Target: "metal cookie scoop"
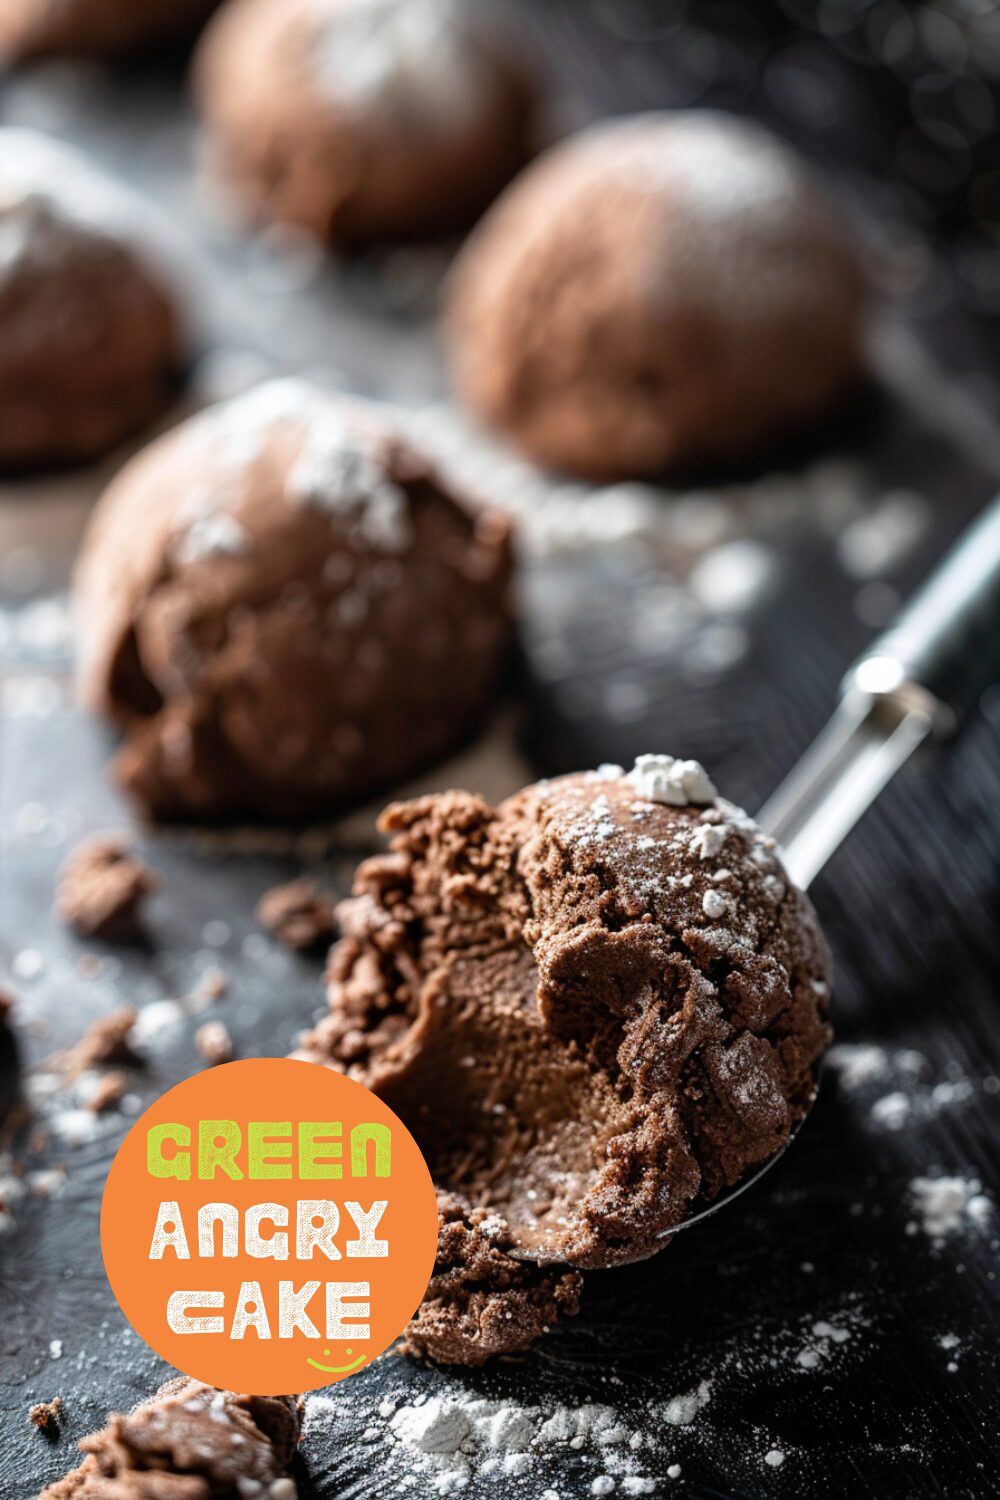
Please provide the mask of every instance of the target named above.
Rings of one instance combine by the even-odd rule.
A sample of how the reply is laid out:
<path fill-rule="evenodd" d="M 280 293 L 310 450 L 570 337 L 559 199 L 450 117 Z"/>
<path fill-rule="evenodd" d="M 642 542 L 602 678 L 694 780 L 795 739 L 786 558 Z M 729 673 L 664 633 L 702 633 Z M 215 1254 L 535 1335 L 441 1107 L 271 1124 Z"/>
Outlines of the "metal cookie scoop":
<path fill-rule="evenodd" d="M 1000 677 L 1000 500 L 998 496 L 952 549 L 887 631 L 879 636 L 845 676 L 838 705 L 827 726 L 757 816 L 758 823 L 781 844 L 784 863 L 793 881 L 805 890 L 887 784 L 924 741 L 958 732 L 985 688 Z M 729 1191 L 664 1234 L 664 1239 L 712 1215 L 756 1182 L 776 1162 L 801 1128 L 801 1120 L 783 1149 Z"/>

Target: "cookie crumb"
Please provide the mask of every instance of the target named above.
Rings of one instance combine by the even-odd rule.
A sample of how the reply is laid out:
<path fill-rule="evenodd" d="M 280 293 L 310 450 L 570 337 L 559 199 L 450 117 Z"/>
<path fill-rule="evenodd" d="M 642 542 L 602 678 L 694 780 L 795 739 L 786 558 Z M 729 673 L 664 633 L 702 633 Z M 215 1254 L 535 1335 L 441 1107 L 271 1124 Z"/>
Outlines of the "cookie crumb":
<path fill-rule="evenodd" d="M 60 1396 L 56 1396 L 49 1401 L 37 1403 L 30 1408 L 29 1419 L 33 1426 L 45 1435 L 55 1435 L 61 1427 L 62 1415 L 62 1404 Z"/>
<path fill-rule="evenodd" d="M 201 976 L 196 987 L 197 996 L 211 1002 L 220 999 L 227 993 L 229 986 L 229 977 L 225 970 L 218 968 L 210 968 Z"/>
<path fill-rule="evenodd" d="M 63 866 L 59 878 L 56 902 L 56 915 L 80 936 L 111 941 L 126 941 L 135 937 L 141 928 L 142 906 L 147 896 L 160 885 L 158 877 L 130 854 L 124 839 L 114 835 L 99 835 L 78 845 Z"/>
<path fill-rule="evenodd" d="M 295 951 L 307 951 L 329 940 L 335 931 L 334 898 L 318 889 L 311 880 L 301 879 L 271 889 L 260 900 L 256 913 L 258 922 L 280 942 Z"/>
<path fill-rule="evenodd" d="M 100 1078 L 97 1082 L 85 1106 L 94 1114 L 102 1114 L 115 1107 L 124 1096 L 127 1086 L 127 1079 L 121 1071 L 112 1071 Z"/>
<path fill-rule="evenodd" d="M 233 1057 L 233 1044 L 227 1029 L 221 1021 L 209 1021 L 199 1027 L 195 1035 L 195 1043 L 198 1051 L 210 1065 L 223 1064 Z"/>
<path fill-rule="evenodd" d="M 112 1063 L 127 1063 L 136 1061 L 130 1042 L 137 1017 L 135 1008 L 124 1006 L 94 1021 L 73 1048 L 64 1056 L 63 1061 L 69 1076 L 75 1077 L 88 1069 Z"/>

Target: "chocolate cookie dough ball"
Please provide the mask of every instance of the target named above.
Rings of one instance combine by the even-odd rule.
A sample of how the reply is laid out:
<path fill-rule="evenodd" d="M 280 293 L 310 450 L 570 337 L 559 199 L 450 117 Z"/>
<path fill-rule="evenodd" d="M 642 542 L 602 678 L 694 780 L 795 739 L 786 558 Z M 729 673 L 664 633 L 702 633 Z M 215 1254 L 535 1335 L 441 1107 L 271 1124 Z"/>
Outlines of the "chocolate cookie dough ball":
<path fill-rule="evenodd" d="M 297 1488 L 290 1476 L 301 1429 L 301 1403 L 294 1397 L 257 1397 L 221 1391 L 184 1376 L 167 1382 L 155 1395 L 126 1414 L 112 1413 L 104 1427 L 79 1441 L 84 1462 L 44 1490 L 38 1500 L 241 1500 L 250 1494 L 262 1500 L 296 1500 Z"/>
<path fill-rule="evenodd" d="M 826 413 L 860 373 L 864 286 L 857 256 L 831 207 L 790 152 L 760 128 L 717 114 L 645 115 L 598 125 L 550 151 L 511 186 L 470 239 L 456 267 L 449 310 L 456 389 L 473 410 L 540 462 L 599 479 L 739 460 Z"/>
<path fill-rule="evenodd" d="M 57 55 L 118 55 L 184 39 L 193 35 L 215 5 L 216 0 L 0 0 L 0 61 L 17 61 Z"/>
<path fill-rule="evenodd" d="M 488 38 L 463 0 L 231 0 L 207 32 L 197 63 L 197 84 L 205 119 L 208 162 L 260 218 L 292 223 L 336 244 L 405 239 L 453 231 L 470 223 L 526 158 L 527 89 L 515 68 Z"/>
<path fill-rule="evenodd" d="M 78 570 L 82 692 L 87 703 L 123 724 L 126 740 L 115 765 L 121 782 L 152 815 L 210 817 L 236 813 L 259 817 L 296 818 L 335 808 L 391 782 L 452 747 L 481 714 L 497 681 L 512 631 L 506 596 L 511 573 L 508 521 L 468 507 L 445 489 L 421 457 L 396 438 L 380 415 L 300 382 L 275 382 L 201 414 L 151 445 L 122 471 L 97 507 Z"/>
<path fill-rule="evenodd" d="M 0 470 L 9 472 L 95 458 L 146 425 L 166 405 L 176 385 L 183 354 L 183 337 L 173 291 L 144 238 L 141 205 L 100 175 L 72 150 L 34 132 L 0 128 Z"/>
<path fill-rule="evenodd" d="M 392 850 L 361 865 L 329 964 L 329 1014 L 306 1040 L 302 1055 L 344 1070 L 383 1097 L 415 1133 L 438 1186 L 468 1211 L 487 1209 L 497 1244 L 510 1256 L 593 1269 L 650 1256 L 687 1216 L 779 1151 L 813 1100 L 818 1060 L 828 1038 L 824 1015 L 830 977 L 829 957 L 811 904 L 789 881 L 774 845 L 743 812 L 719 797 L 700 765 L 644 755 L 627 775 L 617 766 L 534 785 L 495 808 L 462 791 L 393 806 L 382 818 Z"/>

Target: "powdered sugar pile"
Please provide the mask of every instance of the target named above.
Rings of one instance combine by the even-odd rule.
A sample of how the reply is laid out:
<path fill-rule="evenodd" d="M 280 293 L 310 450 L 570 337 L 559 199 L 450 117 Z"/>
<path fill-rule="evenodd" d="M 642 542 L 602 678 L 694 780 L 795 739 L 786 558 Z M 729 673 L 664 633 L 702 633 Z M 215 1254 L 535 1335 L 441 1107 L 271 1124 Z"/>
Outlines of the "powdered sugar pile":
<path fill-rule="evenodd" d="M 589 1473 L 584 1483 L 591 1494 L 649 1495 L 657 1491 L 657 1480 L 648 1470 L 652 1468 L 673 1478 L 681 1472 L 679 1464 L 664 1465 L 663 1428 L 691 1428 L 712 1398 L 712 1385 L 709 1379 L 664 1401 L 650 1401 L 628 1415 L 606 1402 L 540 1405 L 485 1398 L 442 1376 L 435 1383 L 436 1394 L 408 1400 L 390 1395 L 381 1399 L 363 1436 L 367 1442 L 384 1445 L 377 1459 L 382 1467 L 397 1468 L 405 1475 L 399 1489 L 406 1490 L 420 1479 L 426 1492 L 447 1496 L 482 1479 L 493 1479 L 521 1496 L 545 1497 L 564 1493 L 565 1459 L 573 1454 Z M 347 1420 L 358 1422 L 332 1397 L 316 1395 L 306 1397 L 305 1438 L 334 1429 Z"/>
<path fill-rule="evenodd" d="M 694 760 L 679 760 L 671 756 L 644 754 L 637 758 L 628 778 L 642 798 L 670 805 L 709 805 L 715 802 L 717 795 L 716 789 L 701 765 Z"/>
<path fill-rule="evenodd" d="M 992 1223 L 994 1206 L 978 1179 L 942 1175 L 915 1177 L 909 1184 L 909 1194 L 918 1217 L 908 1227 L 912 1233 L 918 1228 L 939 1246 L 950 1236 L 963 1232 L 981 1231 Z"/>

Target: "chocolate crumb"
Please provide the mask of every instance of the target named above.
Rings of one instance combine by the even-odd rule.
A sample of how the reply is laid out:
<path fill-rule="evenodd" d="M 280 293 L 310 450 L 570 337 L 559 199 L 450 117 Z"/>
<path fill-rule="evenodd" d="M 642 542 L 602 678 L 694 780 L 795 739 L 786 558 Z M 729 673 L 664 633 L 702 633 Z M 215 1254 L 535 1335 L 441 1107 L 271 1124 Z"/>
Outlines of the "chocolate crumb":
<path fill-rule="evenodd" d="M 60 873 L 56 904 L 57 915 L 83 937 L 95 937 L 110 941 L 126 941 L 136 936 L 141 927 L 141 911 L 144 900 L 160 883 L 157 876 L 129 853 L 124 841 L 115 835 L 101 835 L 84 842 L 73 851 Z"/>
<path fill-rule="evenodd" d="M 508 1226 L 500 1216 L 481 1208 L 467 1212 L 455 1196 L 438 1193 L 439 1239 L 434 1271 L 420 1307 L 405 1330 L 400 1352 L 428 1357 L 442 1364 L 481 1365 L 494 1356 L 518 1352 L 532 1345 L 559 1317 L 578 1312 L 583 1276 L 564 1267 L 543 1267 L 513 1258 L 508 1252 L 512 1242 Z"/>
<path fill-rule="evenodd" d="M 38 1403 L 31 1407 L 29 1413 L 29 1420 L 38 1430 L 48 1436 L 54 1436 L 60 1429 L 62 1418 L 62 1404 L 60 1396 L 56 1396 L 49 1401 Z"/>
<path fill-rule="evenodd" d="M 219 1021 L 210 1021 L 199 1027 L 195 1035 L 195 1043 L 198 1051 L 212 1066 L 230 1061 L 233 1055 L 233 1044 L 225 1025 Z"/>
<path fill-rule="evenodd" d="M 306 951 L 329 941 L 335 930 L 335 899 L 318 889 L 312 881 L 301 879 L 271 889 L 261 898 L 256 913 L 258 922 L 280 942 L 295 951 Z"/>
<path fill-rule="evenodd" d="M 227 993 L 229 986 L 229 975 L 220 968 L 211 968 L 204 973 L 197 984 L 197 993 L 199 997 L 212 1001 L 220 999 Z"/>
<path fill-rule="evenodd" d="M 87 1107 L 93 1114 L 101 1114 L 113 1108 L 120 1102 L 127 1088 L 127 1080 L 124 1074 L 119 1071 L 112 1071 L 101 1077 L 87 1101 Z"/>
<path fill-rule="evenodd" d="M 44 1490 L 38 1500 L 237 1500 L 252 1493 L 264 1500 L 295 1500 L 298 1491 L 289 1473 L 302 1425 L 300 1405 L 294 1397 L 254 1397 L 216 1389 L 183 1377 L 168 1382 L 156 1395 L 126 1415 L 112 1413 L 103 1429 L 82 1439 L 79 1446 L 86 1457 L 77 1468 Z"/>
<path fill-rule="evenodd" d="M 126 1006 L 94 1021 L 73 1048 L 64 1055 L 63 1062 L 70 1077 L 75 1077 L 87 1069 L 112 1063 L 128 1063 L 136 1060 L 130 1044 L 130 1037 L 137 1018 L 137 1013 L 134 1008 Z"/>

